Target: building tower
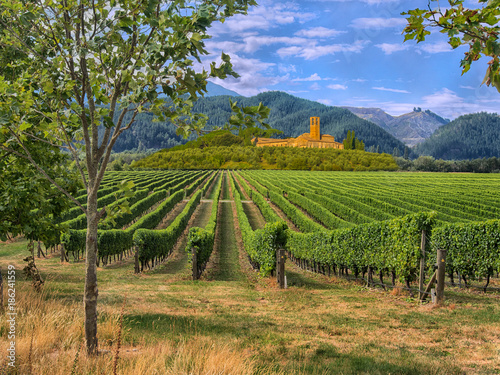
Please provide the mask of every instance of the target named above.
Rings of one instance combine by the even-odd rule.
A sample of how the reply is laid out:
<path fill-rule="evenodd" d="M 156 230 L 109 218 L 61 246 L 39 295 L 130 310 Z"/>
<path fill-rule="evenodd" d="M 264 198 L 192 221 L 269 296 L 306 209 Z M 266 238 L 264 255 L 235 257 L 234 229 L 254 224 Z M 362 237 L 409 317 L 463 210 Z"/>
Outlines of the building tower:
<path fill-rule="evenodd" d="M 318 140 L 318 142 L 321 138 L 320 127 L 320 118 L 318 117 L 310 117 L 310 137 L 314 140 Z"/>

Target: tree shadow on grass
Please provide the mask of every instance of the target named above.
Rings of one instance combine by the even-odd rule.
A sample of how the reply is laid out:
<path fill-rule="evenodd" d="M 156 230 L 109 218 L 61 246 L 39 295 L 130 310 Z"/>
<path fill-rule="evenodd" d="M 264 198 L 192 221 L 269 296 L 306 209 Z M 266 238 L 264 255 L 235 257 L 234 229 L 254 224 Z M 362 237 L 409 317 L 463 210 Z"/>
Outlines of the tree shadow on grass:
<path fill-rule="evenodd" d="M 335 285 L 324 281 L 316 280 L 312 277 L 308 277 L 302 273 L 296 272 L 289 270 L 285 270 L 287 281 L 287 285 L 290 287 L 300 287 L 308 289 L 317 289 L 322 290 L 335 289 L 339 288 Z"/>

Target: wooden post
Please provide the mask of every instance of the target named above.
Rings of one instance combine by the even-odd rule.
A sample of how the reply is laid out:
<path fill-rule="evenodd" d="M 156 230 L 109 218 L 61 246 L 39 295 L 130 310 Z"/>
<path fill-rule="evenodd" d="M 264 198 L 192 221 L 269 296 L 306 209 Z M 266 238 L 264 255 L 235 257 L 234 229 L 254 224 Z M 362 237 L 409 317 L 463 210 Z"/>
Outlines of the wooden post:
<path fill-rule="evenodd" d="M 1 267 L 0 269 L 0 312 L 4 313 L 4 299 L 3 294 L 4 296 L 3 289 L 3 280 L 1 272 Z"/>
<path fill-rule="evenodd" d="M 281 289 L 285 289 L 285 266 L 286 256 L 285 249 L 278 249 L 277 252 L 276 256 L 277 260 L 277 281 Z"/>
<path fill-rule="evenodd" d="M 437 271 L 435 271 L 430 280 L 429 283 L 426 288 L 421 299 L 421 301 L 425 301 L 425 298 L 426 300 L 428 294 L 432 292 L 430 291 L 434 289 L 431 289 L 436 280 L 436 277 Z"/>
<path fill-rule="evenodd" d="M 65 260 L 65 251 L 64 244 L 61 244 L 61 262 L 62 264 Z"/>
<path fill-rule="evenodd" d="M 199 277 L 198 272 L 197 256 L 197 252 L 195 247 L 193 247 L 191 248 L 192 258 L 192 279 L 194 280 L 198 280 Z"/>
<path fill-rule="evenodd" d="M 419 300 L 423 300 L 423 299 L 425 295 L 424 291 L 425 269 L 425 258 L 426 236 L 426 231 L 422 229 L 421 242 L 421 255 L 420 264 L 419 285 Z"/>
<path fill-rule="evenodd" d="M 134 259 L 135 257 L 134 273 L 138 274 L 139 272 L 140 274 L 139 263 L 139 259 L 138 250 L 136 246 L 135 251 Z"/>
<path fill-rule="evenodd" d="M 436 297 L 436 304 L 439 305 L 444 302 L 444 296 L 445 276 L 446 254 L 446 250 L 442 250 L 438 249 L 437 252 L 437 273 L 436 280 L 437 278 Z"/>

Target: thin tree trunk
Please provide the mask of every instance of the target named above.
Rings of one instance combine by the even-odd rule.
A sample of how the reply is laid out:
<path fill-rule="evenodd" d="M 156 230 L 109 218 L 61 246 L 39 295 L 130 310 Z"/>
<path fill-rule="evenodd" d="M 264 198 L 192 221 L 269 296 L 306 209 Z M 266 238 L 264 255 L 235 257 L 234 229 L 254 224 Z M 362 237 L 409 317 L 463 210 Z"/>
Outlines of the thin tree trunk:
<path fill-rule="evenodd" d="M 96 265 L 97 259 L 97 230 L 98 226 L 97 203 L 97 192 L 92 193 L 94 194 L 89 195 L 87 203 L 87 226 L 86 249 L 86 268 L 84 298 L 85 320 L 85 334 L 87 349 L 87 353 L 95 356 L 98 352 L 97 329 L 97 299 L 98 295 L 97 278 L 97 269 Z"/>
<path fill-rule="evenodd" d="M 3 294 L 4 296 L 3 289 L 3 280 L 1 272 L 1 267 L 0 270 L 0 312 L 3 313 L 4 311 L 4 301 Z"/>

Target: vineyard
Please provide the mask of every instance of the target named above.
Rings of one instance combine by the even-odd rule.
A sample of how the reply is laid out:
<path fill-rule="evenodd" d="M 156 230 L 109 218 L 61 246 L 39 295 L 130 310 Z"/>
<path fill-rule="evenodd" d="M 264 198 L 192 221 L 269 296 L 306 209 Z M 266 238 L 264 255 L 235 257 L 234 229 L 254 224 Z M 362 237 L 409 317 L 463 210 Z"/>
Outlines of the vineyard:
<path fill-rule="evenodd" d="M 150 340 L 177 346 L 186 340 L 208 358 L 214 353 L 206 351 L 206 342 L 226 359 L 260 363 L 251 370 L 240 370 L 239 374 L 326 373 L 337 367 L 344 373 L 462 373 L 464 369 L 481 369 L 471 373 L 493 373 L 500 368 L 494 353 L 498 328 L 498 294 L 500 263 L 500 178 L 496 175 L 363 172 L 356 173 L 289 171 L 109 171 L 99 192 L 99 207 L 128 201 L 128 210 L 117 216 L 105 217 L 98 229 L 98 253 L 101 311 L 100 346 L 114 345 L 114 334 L 107 327 L 117 330 L 117 301 L 124 301 L 125 342 L 130 350 L 140 350 L 149 365 L 137 364 L 135 357 L 124 356 L 124 373 L 156 372 L 155 353 L 147 351 Z M 40 238 L 27 239 L 32 249 L 37 240 L 46 245 L 45 254 L 40 247 L 37 263 L 48 283 L 45 290 L 53 304 L 79 306 L 85 253 L 85 218 L 74 208 L 53 219 L 61 228 Z M 422 263 L 426 283 L 434 271 L 437 250 L 446 250 L 446 309 L 428 310 L 410 297 L 421 290 L 418 284 Z M 81 341 L 80 318 L 71 317 L 73 333 L 63 340 L 69 360 L 58 359 L 60 373 L 90 372 L 77 355 Z M 54 310 L 54 333 L 50 334 L 34 320 L 28 306 L 20 322 L 25 351 L 37 341 L 34 327 L 48 336 L 58 337 L 64 307 L 48 307 L 42 321 Z M 288 289 L 283 291 L 276 287 L 277 251 L 285 248 Z M 18 254 L 0 251 L 0 266 L 26 252 L 25 248 Z M 103 356 L 91 371 L 110 371 Z M 51 346 L 34 353 L 34 358 L 46 358 Z M 468 358 L 471 351 L 479 352 L 482 347 L 481 361 Z M 130 186 L 130 198 L 125 198 L 120 186 Z M 234 352 L 228 353 L 225 346 L 213 342 L 229 342 Z M 455 353 L 445 360 L 442 354 L 433 359 L 438 347 L 439 353 Z M 87 201 L 84 190 L 76 197 L 83 204 Z M 393 351 L 394 345 L 411 351 Z M 392 293 L 376 293 L 384 288 Z M 408 344 L 407 334 L 416 344 Z M 38 311 L 45 311 L 40 301 Z M 417 344 L 424 339 L 427 346 Z"/>
<path fill-rule="evenodd" d="M 210 257 L 214 244 L 222 182 L 226 179 L 232 193 L 245 250 L 252 265 L 264 275 L 275 273 L 276 251 L 283 247 L 297 264 L 328 274 L 367 276 L 369 281 L 378 273 L 382 285 L 384 275 L 390 275 L 393 287 L 397 279 L 410 288 L 410 283 L 416 280 L 420 260 L 424 256 L 429 277 L 434 266 L 438 249 L 447 250 L 447 272 L 452 283 L 457 278 L 467 286 L 468 281 L 485 279 L 487 287 L 491 278 L 500 272 L 500 182 L 498 176 L 384 173 L 359 173 L 355 174 L 294 171 L 237 171 L 224 173 L 211 171 L 109 172 L 100 191 L 99 208 L 120 199 L 117 194 L 118 182 L 125 179 L 133 183 L 134 195 L 129 200 L 130 209 L 128 213 L 101 224 L 98 238 L 98 260 L 104 264 L 128 255 L 135 256 L 135 272 L 141 272 L 165 261 L 168 257 L 195 209 L 206 196 L 210 195 L 212 207 L 209 221 L 205 228 L 189 228 L 188 252 L 195 249 L 196 264 L 195 278 L 199 277 Z M 58 237 L 64 248 L 63 256 L 78 260 L 85 251 L 85 216 L 74 209 L 62 214 L 58 219 L 66 230 L 49 236 L 56 245 Z M 243 203 L 253 203 L 261 217 L 260 227 L 252 227 Z M 168 224 L 164 219 L 180 203 L 183 207 Z M 84 191 L 77 199 L 85 203 Z M 425 237 L 425 246 L 422 250 L 422 232 Z"/>

